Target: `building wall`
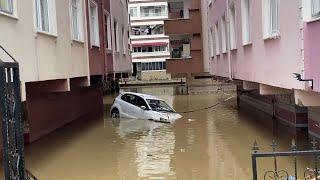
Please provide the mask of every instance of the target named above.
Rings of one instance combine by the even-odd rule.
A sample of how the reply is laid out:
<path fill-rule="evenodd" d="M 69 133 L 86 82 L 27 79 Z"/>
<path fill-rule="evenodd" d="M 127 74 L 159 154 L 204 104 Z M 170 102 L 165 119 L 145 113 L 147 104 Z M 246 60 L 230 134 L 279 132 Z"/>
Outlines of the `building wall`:
<path fill-rule="evenodd" d="M 319 71 L 320 63 L 320 43 L 319 45 L 320 39 L 319 33 L 320 31 L 320 20 L 317 21 L 309 22 L 304 23 L 304 34 L 305 62 L 305 77 L 308 79 L 313 79 L 314 81 L 314 91 L 320 92 L 320 69 Z"/>
<path fill-rule="evenodd" d="M 300 3 L 297 1 L 283 0 L 279 1 L 279 11 L 280 37 L 276 39 L 270 39 L 264 40 L 263 36 L 262 13 L 262 0 L 252 0 L 252 24 L 251 33 L 252 45 L 242 46 L 241 4 L 241 0 L 230 0 L 230 3 L 235 3 L 236 15 L 236 41 L 237 49 L 231 52 L 231 61 L 232 77 L 238 79 L 266 84 L 273 86 L 291 89 L 293 88 L 300 89 L 304 88 L 302 83 L 293 78 L 293 73 L 303 73 L 303 60 L 301 50 L 301 45 L 300 24 L 301 20 Z M 227 1 L 222 0 L 213 1 L 209 11 L 209 28 L 214 26 L 218 20 L 221 28 L 220 20 L 223 14 L 227 12 Z M 212 66 L 214 75 L 228 77 L 229 75 L 228 53 L 222 54 L 213 57 Z M 221 32 L 219 31 L 220 37 L 221 37 Z M 220 47 L 221 45 L 221 38 L 220 39 Z"/>
<path fill-rule="evenodd" d="M 128 46 L 124 47 L 123 46 L 122 44 L 123 40 L 122 38 L 126 39 L 125 40 L 125 44 L 127 45 L 128 44 L 129 40 L 127 34 L 129 30 L 128 12 L 127 5 L 125 1 L 115 0 L 110 0 L 111 13 L 112 21 L 111 19 L 112 25 L 111 27 L 112 31 L 112 36 L 113 58 L 113 66 L 108 73 L 112 74 L 113 73 L 131 73 L 131 57 L 129 53 L 129 49 Z M 114 25 L 114 21 L 115 19 L 118 23 L 119 27 L 119 48 L 120 46 L 119 52 L 116 52 L 115 48 L 115 44 Z M 125 36 L 124 37 L 121 33 L 121 28 L 124 27 L 125 32 Z M 125 55 L 123 52 L 123 48 L 125 48 L 126 53 Z"/>
<path fill-rule="evenodd" d="M 105 48 L 105 44 L 104 21 L 104 9 L 103 4 L 104 0 L 88 0 L 87 2 L 86 0 L 87 8 L 86 10 L 87 16 L 86 15 L 87 21 L 88 41 L 89 53 L 90 71 L 90 75 L 104 75 L 106 70 L 105 67 L 106 67 Z M 95 2 L 98 6 L 98 15 L 99 29 L 99 33 L 100 47 L 96 47 L 91 45 L 90 33 L 89 6 L 89 2 L 91 1 Z"/>
<path fill-rule="evenodd" d="M 1 14 L 0 15 L 1 32 L 0 35 L 0 44 L 3 46 L 16 58 L 20 65 L 20 70 L 22 85 L 22 100 L 25 101 L 26 97 L 25 82 L 41 81 L 59 79 L 67 79 L 73 77 L 89 76 L 89 74 L 87 36 L 84 36 L 84 43 L 75 42 L 71 40 L 71 30 L 69 1 L 55 1 L 56 5 L 57 36 L 40 33 L 37 33 L 35 26 L 35 19 L 34 0 L 33 3 L 22 1 L 17 1 L 17 16 L 11 17 Z M 83 24 L 85 30 L 86 24 L 85 17 Z M 85 9 L 84 3 L 83 8 Z"/>
<path fill-rule="evenodd" d="M 165 72 L 167 71 L 144 71 L 142 72 L 141 73 L 141 80 L 147 81 L 152 80 L 170 80 L 171 78 L 171 76 L 170 75 Z"/>

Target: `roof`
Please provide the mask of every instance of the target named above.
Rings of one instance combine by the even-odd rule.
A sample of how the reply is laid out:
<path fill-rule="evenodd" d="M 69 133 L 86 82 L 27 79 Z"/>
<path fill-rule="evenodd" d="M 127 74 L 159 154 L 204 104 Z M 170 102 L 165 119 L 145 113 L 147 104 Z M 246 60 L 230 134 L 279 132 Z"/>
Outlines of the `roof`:
<path fill-rule="evenodd" d="M 155 96 L 146 94 L 139 93 L 129 92 L 121 92 L 121 94 L 131 94 L 139 96 L 145 99 L 150 99 L 161 100 L 163 100 Z"/>

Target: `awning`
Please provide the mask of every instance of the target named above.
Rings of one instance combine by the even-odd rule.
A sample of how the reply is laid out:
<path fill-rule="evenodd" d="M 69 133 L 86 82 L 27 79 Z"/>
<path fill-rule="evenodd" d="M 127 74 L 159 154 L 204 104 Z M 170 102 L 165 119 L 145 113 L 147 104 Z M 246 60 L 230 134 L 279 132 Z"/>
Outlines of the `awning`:
<path fill-rule="evenodd" d="M 165 46 L 169 43 L 165 42 L 152 42 L 150 43 L 142 43 L 132 44 L 132 47 L 138 47 L 153 46 Z"/>

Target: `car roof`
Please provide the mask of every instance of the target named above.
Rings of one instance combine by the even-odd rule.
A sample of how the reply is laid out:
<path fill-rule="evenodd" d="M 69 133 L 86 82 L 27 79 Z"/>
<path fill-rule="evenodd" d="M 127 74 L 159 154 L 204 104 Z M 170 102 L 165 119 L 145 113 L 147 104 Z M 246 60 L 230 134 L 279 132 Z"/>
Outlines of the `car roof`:
<path fill-rule="evenodd" d="M 145 99 L 150 99 L 161 100 L 163 100 L 157 97 L 152 95 L 139 93 L 129 92 L 121 92 L 122 95 L 129 94 L 136 95 L 141 97 Z"/>

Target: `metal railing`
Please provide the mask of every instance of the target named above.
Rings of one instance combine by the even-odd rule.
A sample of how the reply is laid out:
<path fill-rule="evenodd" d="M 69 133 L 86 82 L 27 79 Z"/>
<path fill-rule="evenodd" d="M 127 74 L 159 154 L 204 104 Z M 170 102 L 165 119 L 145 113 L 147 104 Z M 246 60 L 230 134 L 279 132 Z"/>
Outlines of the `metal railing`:
<path fill-rule="evenodd" d="M 4 174 L 6 180 L 21 180 L 28 179 L 27 177 L 33 178 L 25 171 L 24 156 L 24 137 L 23 124 L 21 116 L 22 110 L 21 104 L 20 84 L 19 65 L 17 61 L 0 45 L 0 53 L 3 52 L 6 56 L 6 61 L 0 59 L 0 113 L 2 122 L 3 154 Z"/>
<path fill-rule="evenodd" d="M 297 157 L 306 156 L 313 157 L 313 161 L 314 167 L 312 168 L 306 168 L 303 174 L 303 179 L 307 180 L 309 179 L 316 180 L 320 179 L 320 174 L 319 170 L 318 163 L 320 156 L 320 150 L 317 150 L 316 142 L 314 138 L 311 142 L 312 146 L 312 150 L 307 150 L 301 151 L 297 150 L 297 146 L 294 140 L 292 140 L 291 147 L 291 151 L 282 152 L 276 151 L 277 144 L 274 140 L 271 145 L 272 149 L 272 152 L 259 152 L 259 147 L 256 141 L 254 143 L 252 149 L 252 166 L 253 180 L 257 180 L 262 178 L 258 177 L 257 158 L 273 158 L 273 170 L 264 170 L 262 173 L 265 180 L 271 179 L 276 180 L 281 180 L 279 179 L 288 180 L 295 180 L 299 179 L 302 175 L 298 174 L 298 168 Z M 289 174 L 289 169 L 280 169 L 277 160 L 281 157 L 292 157 L 293 159 L 294 174 Z M 290 167 L 287 164 L 286 168 Z"/>

